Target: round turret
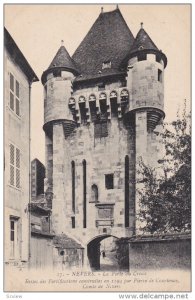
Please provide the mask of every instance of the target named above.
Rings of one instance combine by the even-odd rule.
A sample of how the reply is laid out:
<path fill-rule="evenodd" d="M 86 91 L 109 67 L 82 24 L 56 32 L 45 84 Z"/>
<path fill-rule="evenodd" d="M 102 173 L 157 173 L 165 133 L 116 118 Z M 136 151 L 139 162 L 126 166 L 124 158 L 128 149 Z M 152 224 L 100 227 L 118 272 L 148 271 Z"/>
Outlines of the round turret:
<path fill-rule="evenodd" d="M 128 65 L 128 78 L 127 80 L 129 89 L 131 93 L 128 112 L 133 112 L 139 110 L 147 110 L 147 124 L 148 130 L 153 130 L 159 122 L 165 116 L 164 111 L 164 69 L 167 64 L 167 59 L 165 55 L 159 50 L 142 27 L 143 25 L 141 22 L 141 28 L 137 35 L 133 45 L 129 56 Z"/>
<path fill-rule="evenodd" d="M 63 44 L 59 49 L 57 53 L 52 62 L 47 70 L 43 72 L 42 78 L 42 83 L 44 86 L 44 125 L 43 127 L 46 132 L 51 128 L 52 128 L 52 124 L 60 121 L 67 125 L 67 130 L 70 130 L 75 127 L 75 123 L 71 112 L 68 105 L 69 99 L 72 93 L 72 83 L 74 76 L 78 74 L 75 64 L 73 60 L 68 53 Z"/>

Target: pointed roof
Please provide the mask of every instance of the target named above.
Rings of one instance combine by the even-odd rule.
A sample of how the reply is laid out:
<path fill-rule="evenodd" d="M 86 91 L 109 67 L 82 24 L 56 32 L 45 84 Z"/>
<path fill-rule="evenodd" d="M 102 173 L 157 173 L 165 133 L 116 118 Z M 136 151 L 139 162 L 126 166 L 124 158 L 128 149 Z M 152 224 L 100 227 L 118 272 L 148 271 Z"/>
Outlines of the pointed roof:
<path fill-rule="evenodd" d="M 154 50 L 159 51 L 159 50 L 152 40 L 143 28 L 141 28 L 137 34 L 137 35 L 134 42 L 132 47 L 130 53 L 135 52 L 141 50 Z"/>
<path fill-rule="evenodd" d="M 140 52 L 151 53 L 155 54 L 161 59 L 164 61 L 164 68 L 166 67 L 167 63 L 167 58 L 165 54 L 160 50 L 159 50 L 150 37 L 147 33 L 143 28 L 143 23 L 141 23 L 141 28 L 137 34 L 133 44 L 129 52 L 122 62 L 121 64 L 121 68 L 126 66 L 129 59 L 135 56 Z"/>
<path fill-rule="evenodd" d="M 116 74 L 121 72 L 119 67 L 121 62 L 129 52 L 134 42 L 134 38 L 125 21 L 119 9 L 118 8 L 113 11 L 109 12 L 101 13 L 73 55 L 73 58 L 77 65 L 78 65 L 82 75 L 81 79 L 94 78 L 104 76 L 105 74 L 110 75 Z M 102 68 L 104 62 L 109 64 L 109 68 Z M 76 79 L 79 80 L 79 77 Z"/>
<path fill-rule="evenodd" d="M 77 70 L 74 60 L 71 58 L 68 52 L 64 46 L 62 45 L 57 52 L 51 63 L 48 68 L 49 69 L 53 68 L 54 67 L 64 67 L 73 70 Z"/>
<path fill-rule="evenodd" d="M 78 69 L 75 62 L 74 61 L 70 56 L 68 52 L 64 46 L 62 45 L 57 52 L 51 63 L 46 71 L 43 72 L 42 77 L 42 84 L 45 80 L 46 76 L 49 72 L 49 71 L 57 68 L 61 68 L 65 70 L 70 70 L 73 74 L 78 75 L 79 73 Z"/>

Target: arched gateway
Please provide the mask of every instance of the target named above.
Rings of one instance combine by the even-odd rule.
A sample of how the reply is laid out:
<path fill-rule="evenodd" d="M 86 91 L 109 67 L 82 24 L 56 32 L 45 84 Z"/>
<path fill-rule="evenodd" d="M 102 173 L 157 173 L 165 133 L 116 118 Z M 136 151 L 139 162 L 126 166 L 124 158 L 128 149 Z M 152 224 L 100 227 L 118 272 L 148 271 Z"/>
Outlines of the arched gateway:
<path fill-rule="evenodd" d="M 101 235 L 92 239 L 87 245 L 87 255 L 89 263 L 89 264 L 92 270 L 99 270 L 101 269 L 100 262 L 101 253 L 100 250 L 101 242 L 106 239 L 110 237 L 113 237 L 112 235 Z M 114 238 L 118 239 L 118 237 L 115 237 L 114 235 Z"/>

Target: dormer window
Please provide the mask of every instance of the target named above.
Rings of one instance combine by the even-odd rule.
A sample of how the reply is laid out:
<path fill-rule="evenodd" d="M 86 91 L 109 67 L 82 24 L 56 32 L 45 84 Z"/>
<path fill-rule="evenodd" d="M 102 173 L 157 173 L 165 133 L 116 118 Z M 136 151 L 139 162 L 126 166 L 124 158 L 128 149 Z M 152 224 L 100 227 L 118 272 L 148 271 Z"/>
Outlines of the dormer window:
<path fill-rule="evenodd" d="M 103 83 L 99 83 L 98 86 L 98 91 L 102 91 L 105 90 L 105 83 L 101 82 Z"/>
<path fill-rule="evenodd" d="M 103 69 L 110 69 L 111 67 L 111 61 L 105 61 L 104 63 L 103 61 L 102 68 Z"/>
<path fill-rule="evenodd" d="M 144 46 L 142 45 L 140 46 L 139 46 L 138 50 L 143 50 L 144 48 Z"/>

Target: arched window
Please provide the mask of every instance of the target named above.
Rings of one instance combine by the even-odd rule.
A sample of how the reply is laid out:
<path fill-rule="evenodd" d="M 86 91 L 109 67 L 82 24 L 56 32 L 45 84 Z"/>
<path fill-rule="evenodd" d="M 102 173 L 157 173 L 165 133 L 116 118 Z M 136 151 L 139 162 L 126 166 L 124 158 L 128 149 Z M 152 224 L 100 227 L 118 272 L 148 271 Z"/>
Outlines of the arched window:
<path fill-rule="evenodd" d="M 124 204 L 125 208 L 125 227 L 129 227 L 129 157 L 127 154 L 125 157 L 125 206 Z"/>
<path fill-rule="evenodd" d="M 86 203 L 87 205 L 86 200 L 86 160 L 83 160 L 82 165 L 83 163 L 83 228 L 86 228 L 87 226 L 87 207 Z"/>
<path fill-rule="evenodd" d="M 72 181 L 72 210 L 74 214 L 75 212 L 75 162 L 73 161 L 72 160 L 71 165 Z"/>
<path fill-rule="evenodd" d="M 91 188 L 91 202 L 98 202 L 98 189 L 97 185 L 93 184 Z"/>

